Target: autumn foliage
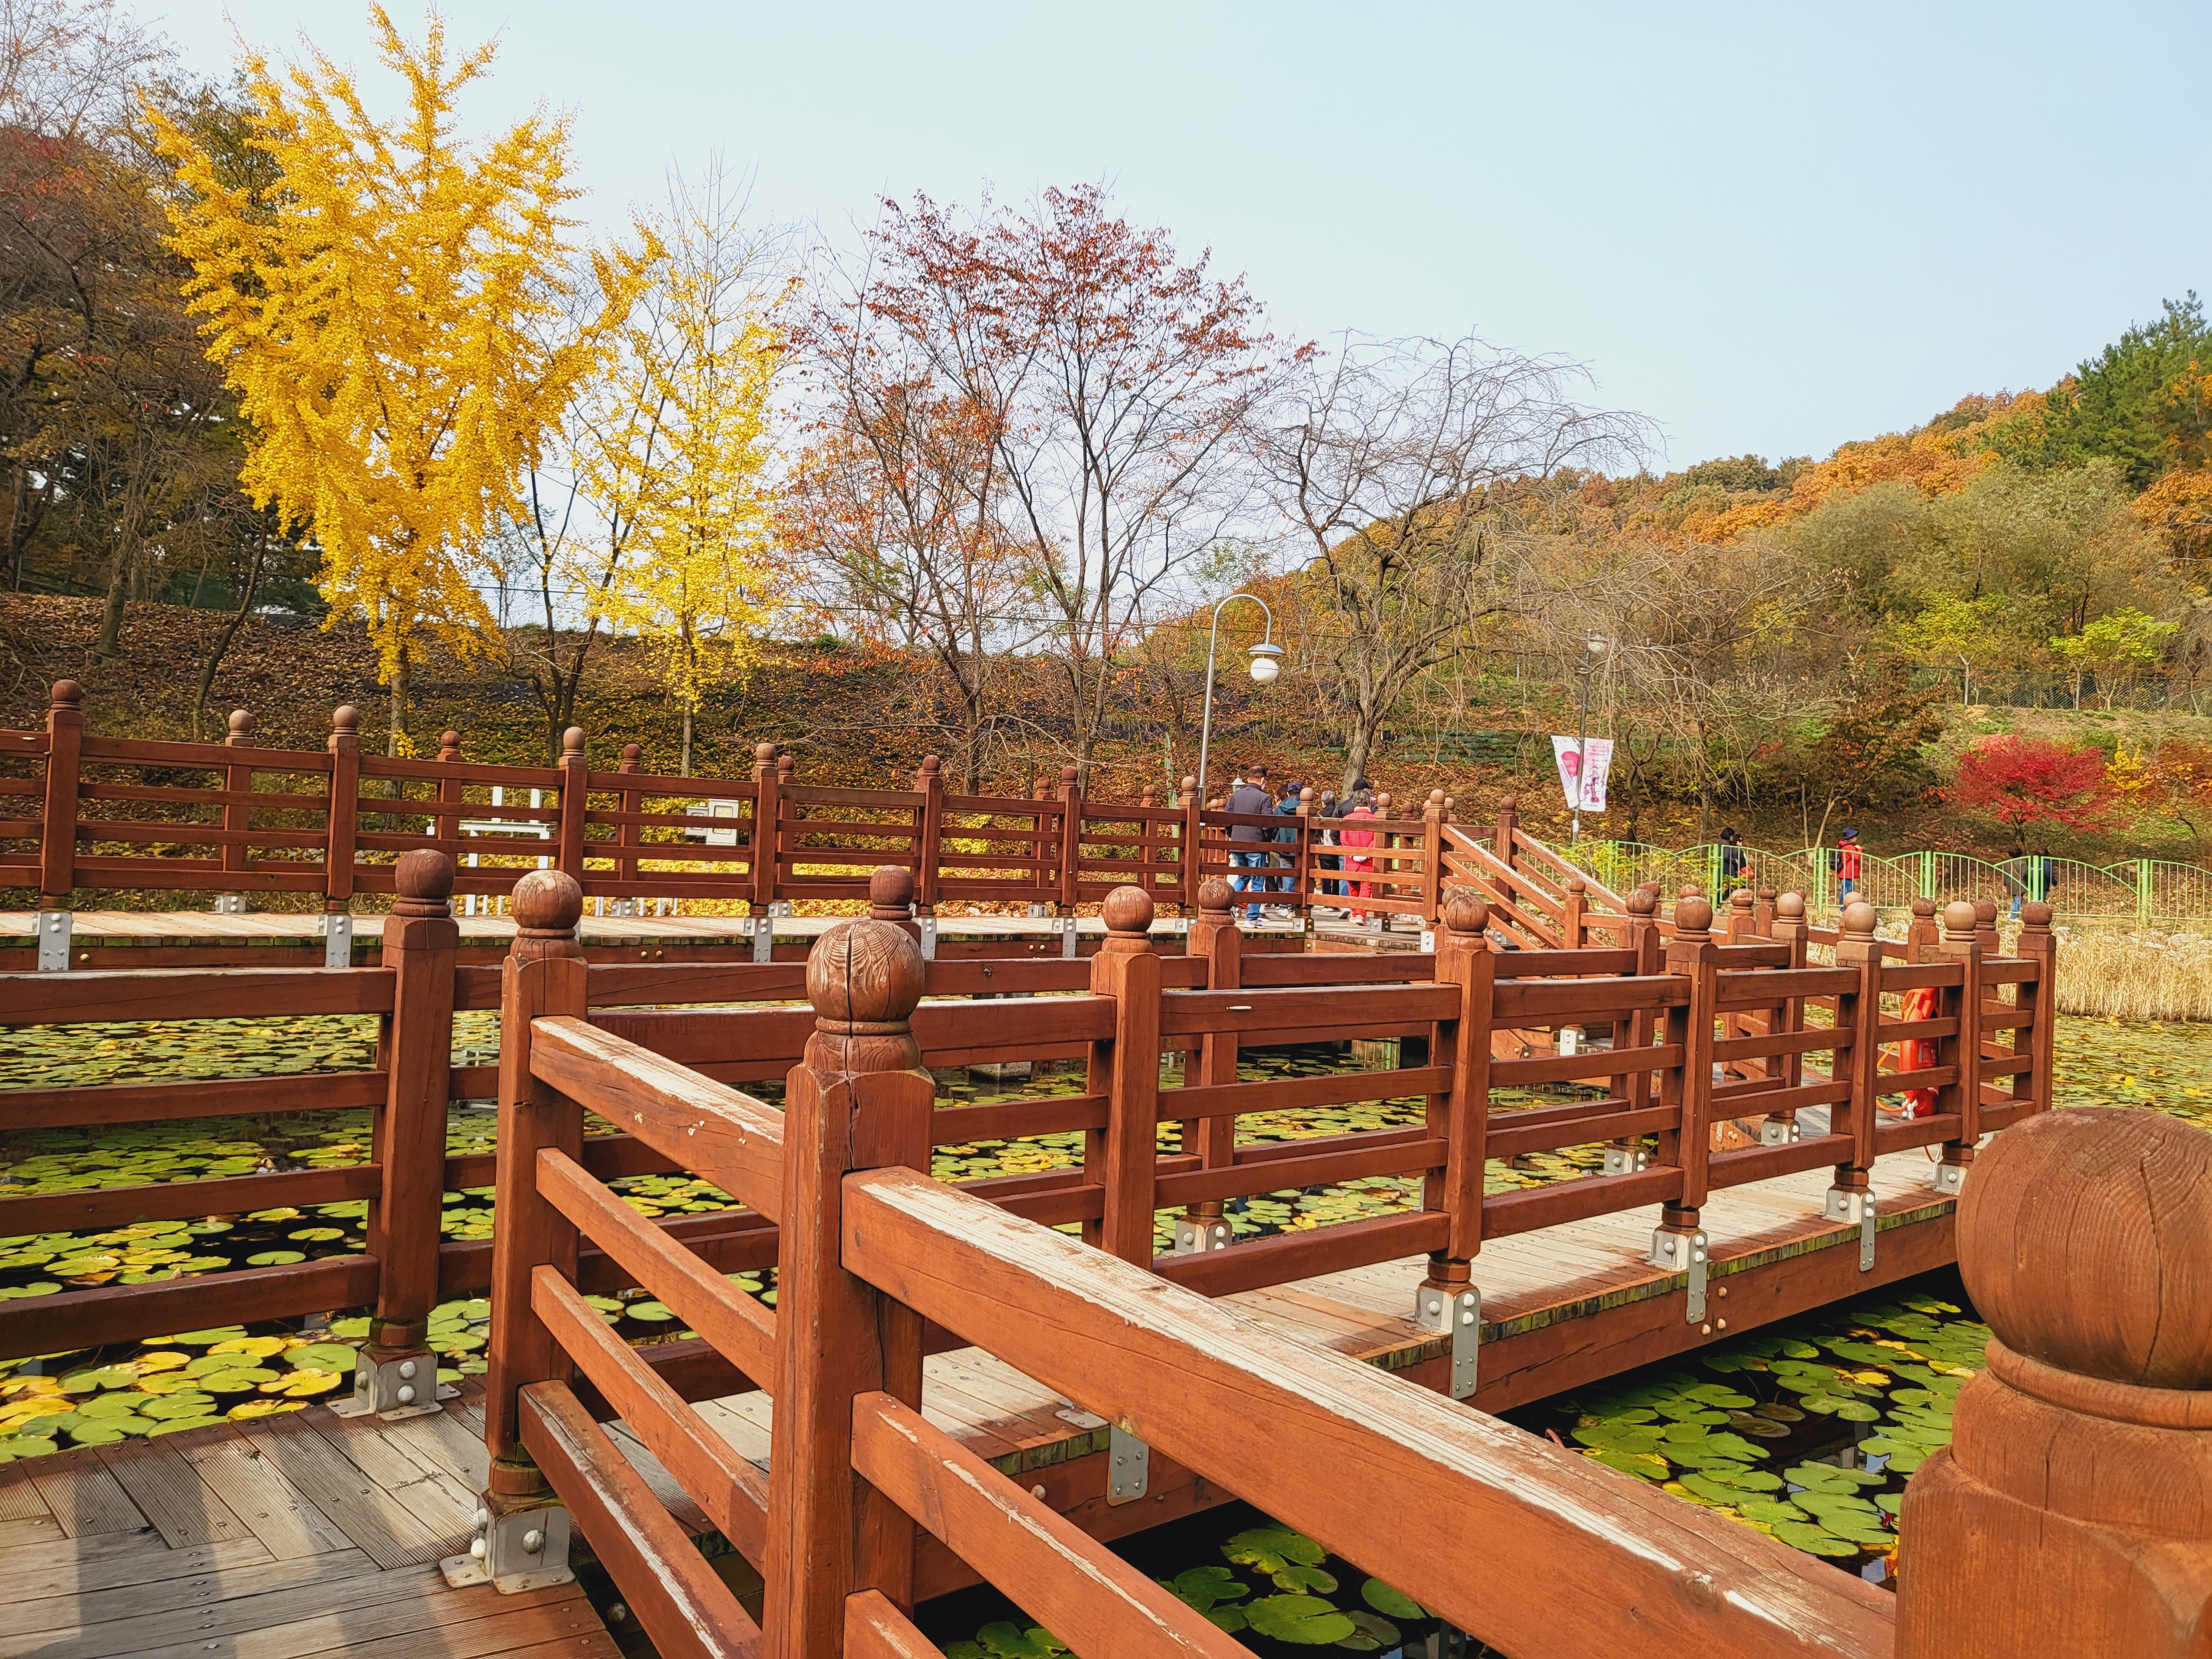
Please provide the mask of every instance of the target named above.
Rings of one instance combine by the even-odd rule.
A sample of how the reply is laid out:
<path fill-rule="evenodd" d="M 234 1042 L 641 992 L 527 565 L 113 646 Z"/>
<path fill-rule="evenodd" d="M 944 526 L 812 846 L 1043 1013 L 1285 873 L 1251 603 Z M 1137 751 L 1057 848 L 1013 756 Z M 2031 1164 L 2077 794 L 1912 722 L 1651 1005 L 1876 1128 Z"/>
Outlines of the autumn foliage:
<path fill-rule="evenodd" d="M 1994 818 L 2010 830 L 2016 847 L 2024 851 L 2030 830 L 2061 829 L 2080 834 L 2100 829 L 2112 799 L 2104 755 L 2098 750 L 2006 734 L 1984 738 L 1966 752 L 1948 798 L 1955 805 Z"/>

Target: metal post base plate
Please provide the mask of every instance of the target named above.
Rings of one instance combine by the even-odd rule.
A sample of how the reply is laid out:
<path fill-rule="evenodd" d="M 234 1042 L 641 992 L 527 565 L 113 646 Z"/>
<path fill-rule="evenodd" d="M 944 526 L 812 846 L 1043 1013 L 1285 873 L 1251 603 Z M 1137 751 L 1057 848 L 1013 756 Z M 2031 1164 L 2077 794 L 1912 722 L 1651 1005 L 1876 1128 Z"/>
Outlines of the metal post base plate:
<path fill-rule="evenodd" d="M 37 941 L 37 972 L 67 971 L 70 964 L 73 928 L 72 912 L 58 909 L 45 909 L 38 913 Z"/>
<path fill-rule="evenodd" d="M 1759 1140 L 1762 1146 L 1778 1146 L 1794 1144 L 1802 1138 L 1802 1129 L 1795 1118 L 1785 1119 L 1769 1117 L 1760 1122 Z"/>
<path fill-rule="evenodd" d="M 920 917 L 917 923 L 920 933 L 920 946 L 924 961 L 935 960 L 937 957 L 938 921 L 934 915 Z"/>
<path fill-rule="evenodd" d="M 1877 1206 L 1872 1192 L 1833 1186 L 1827 1190 L 1825 1212 L 1827 1218 L 1856 1227 L 1859 1231 L 1860 1272 L 1869 1272 L 1875 1265 L 1877 1227 Z"/>
<path fill-rule="evenodd" d="M 1650 1150 L 1640 1145 L 1631 1147 L 1608 1146 L 1604 1150 L 1603 1175 L 1613 1176 L 1636 1173 L 1650 1166 Z"/>
<path fill-rule="evenodd" d="M 332 1414 L 347 1418 L 374 1414 L 387 1421 L 398 1421 L 441 1411 L 443 1401 L 458 1397 L 459 1389 L 436 1382 L 437 1357 L 427 1352 L 389 1356 L 379 1364 L 372 1364 L 367 1353 L 357 1355 L 353 1394 L 329 1403 Z"/>
<path fill-rule="evenodd" d="M 569 1515 L 564 1507 L 552 1506 L 513 1512 L 495 1518 L 487 1506 L 476 1511 L 477 1532 L 467 1553 L 441 1559 L 439 1568 L 450 1586 L 458 1588 L 489 1582 L 501 1594 L 513 1594 L 572 1582 L 574 1575 L 568 1566 Z"/>
<path fill-rule="evenodd" d="M 1954 1197 L 1961 1194 L 1967 1165 L 1942 1162 L 1933 1166 L 1929 1179 L 1929 1186 L 1936 1193 Z"/>
<path fill-rule="evenodd" d="M 349 914 L 332 913 L 323 915 L 321 930 L 324 945 L 324 966 L 327 969 L 349 968 L 352 964 L 354 920 Z"/>
<path fill-rule="evenodd" d="M 1480 1328 L 1480 1291 L 1472 1285 L 1446 1285 L 1425 1281 L 1417 1291 L 1413 1323 L 1426 1333 L 1449 1336 L 1451 1364 L 1449 1397 L 1462 1401 L 1472 1397 L 1478 1389 Z"/>
<path fill-rule="evenodd" d="M 1135 1501 L 1146 1496 L 1149 1487 L 1149 1446 L 1116 1425 L 1109 1425 L 1108 1505 L 1112 1506 Z"/>
<path fill-rule="evenodd" d="M 1206 1218 L 1184 1217 L 1175 1219 L 1171 1254 L 1180 1256 L 1228 1248 L 1231 1241 L 1231 1227 L 1228 1222 L 1218 1218 Z"/>
<path fill-rule="evenodd" d="M 1686 1322 L 1701 1323 L 1705 1317 L 1708 1283 L 1707 1235 L 1701 1230 L 1681 1231 L 1656 1229 L 1648 1261 L 1656 1267 L 1686 1273 L 1688 1291 Z"/>

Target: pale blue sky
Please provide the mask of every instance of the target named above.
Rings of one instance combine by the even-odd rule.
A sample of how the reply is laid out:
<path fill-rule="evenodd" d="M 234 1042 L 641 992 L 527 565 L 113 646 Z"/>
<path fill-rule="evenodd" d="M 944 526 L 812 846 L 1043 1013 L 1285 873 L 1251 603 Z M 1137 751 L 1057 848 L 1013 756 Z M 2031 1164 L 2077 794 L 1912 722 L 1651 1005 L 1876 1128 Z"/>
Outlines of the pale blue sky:
<path fill-rule="evenodd" d="M 451 0 L 454 39 L 501 38 L 499 68 L 470 112 L 479 128 L 543 102 L 573 110 L 588 216 L 611 227 L 632 199 L 656 196 L 669 163 L 695 167 L 711 149 L 756 173 L 758 209 L 845 238 L 881 192 L 1022 198 L 1045 184 L 1106 179 L 1121 210 L 1248 276 L 1285 333 L 1453 333 L 1473 325 L 1497 342 L 1589 361 L 1607 400 L 1659 421 L 1674 464 L 1752 449 L 1774 459 L 1917 423 L 1967 392 L 2041 385 L 2186 288 L 2212 289 L 2203 187 L 2212 132 L 2199 82 L 2212 41 L 2212 6 L 2198 5 L 1659 5 L 982 4 L 596 4 Z M 346 0 L 139 0 L 200 70 L 221 70 L 235 37 L 289 51 L 303 27 L 332 55 L 371 69 L 365 6 Z M 395 0 L 394 16 L 418 31 L 422 12 Z"/>

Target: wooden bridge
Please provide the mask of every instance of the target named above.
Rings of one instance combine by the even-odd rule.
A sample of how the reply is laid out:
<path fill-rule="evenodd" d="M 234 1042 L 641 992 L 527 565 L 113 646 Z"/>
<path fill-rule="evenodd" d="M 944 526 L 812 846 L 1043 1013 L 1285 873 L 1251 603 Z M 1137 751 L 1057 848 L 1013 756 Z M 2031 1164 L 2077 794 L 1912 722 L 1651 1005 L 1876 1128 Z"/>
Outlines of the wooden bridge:
<path fill-rule="evenodd" d="M 873 908 L 813 941 L 685 962 L 579 942 L 594 868 L 648 885 L 645 866 L 499 872 L 515 934 L 498 962 L 470 958 L 450 895 L 491 873 L 455 869 L 434 793 L 429 811 L 335 859 L 327 825 L 301 877 L 381 864 L 393 899 L 372 965 L 33 972 L 0 975 L 0 1024 L 350 1012 L 381 1018 L 375 1066 L 313 1078 L 11 1091 L 6 1121 L 19 1129 L 365 1106 L 375 1115 L 370 1161 L 358 1165 L 0 1200 L 0 1235 L 362 1199 L 371 1218 L 366 1253 L 0 1303 L 0 1355 L 52 1354 L 187 1328 L 372 1308 L 349 1405 L 28 1460 L 0 1480 L 0 1546 L 36 1611 L 0 1647 L 25 1653 L 608 1653 L 568 1577 L 563 1550 L 597 1558 L 661 1654 L 927 1655 L 907 1618 L 916 1598 L 986 1579 L 1085 1655 L 1243 1651 L 1100 1543 L 1236 1495 L 1354 1559 L 1386 1563 L 1406 1593 L 1516 1658 L 1595 1653 L 2203 1655 L 2207 1509 L 2153 1470 L 2204 1469 L 2206 1152 L 2192 1131 L 2126 1114 L 2048 1114 L 2055 943 L 2037 906 L 2009 957 L 1972 905 L 1883 942 L 1864 906 L 1818 931 L 1790 894 L 1676 898 L 1595 889 L 1505 821 L 1476 836 L 1434 808 L 1376 854 L 1431 949 L 1286 951 L 1234 926 L 1215 815 L 1187 812 L 1104 899 L 1088 959 L 926 956 L 927 878 L 952 842 L 848 878 L 809 872 L 872 856 L 872 821 L 776 840 L 792 881 L 842 880 Z M 1486 1415 L 1951 1261 L 1963 1262 L 2008 1359 L 1961 1397 L 1957 1453 L 1929 1461 L 1908 1493 L 1902 1601 Z M 49 788 L 34 851 L 51 914 L 84 875 L 87 790 L 141 809 L 245 819 L 177 886 L 255 873 L 262 790 L 83 781 L 63 816 Z M 1222 1218 L 1237 1198 L 1377 1175 L 1419 1176 L 1418 1208 L 1234 1243 Z M 494 1310 L 487 1386 L 437 1407 L 425 1329 L 433 1306 L 483 1289 Z M 1080 1063 L 1082 1094 L 943 1108 L 927 1070 L 1018 1060 Z M 1248 1114 L 1409 1097 L 1427 1102 L 1422 1122 L 1292 1142 L 1239 1144 Z M 928 1177 L 933 1146 L 1081 1132 L 1074 1167 L 946 1185 Z M 1389 1070 L 1241 1083 L 1239 1051 L 1290 1041 L 1400 1043 Z M 681 1169 L 731 1195 L 726 1212 L 648 1221 L 605 1183 Z M 1485 1164 L 1555 1147 L 1604 1147 L 1603 1174 L 1486 1195 Z M 584 1297 L 644 1285 L 696 1335 L 631 1349 Z M 496 1185 L 490 1242 L 441 1240 L 441 1194 Z M 447 1154 L 450 1103 L 497 1098 L 497 1154 Z M 497 1066 L 450 1064 L 456 1010 L 501 1010 Z M 766 1583 L 757 1619 L 708 1565 L 701 1547 L 740 1553 Z M 1303 902 L 1327 902 L 1327 842 L 1294 847 Z M 1508 1109 L 1492 1088 L 1563 1083 L 1584 1097 Z M 142 769 L 230 761 L 210 747 L 137 757 Z M 726 1277 L 773 1267 L 772 1312 Z M 1155 937 L 1155 906 L 1188 901 L 1188 933 Z M 1516 1596 L 1569 1572 L 1602 1594 Z M 1079 817 L 1065 799 L 1024 805 L 1034 826 Z M 1111 806 L 1075 830 L 1081 866 Z M 783 1079 L 781 1112 L 740 1089 Z M 1906 1091 L 1928 1091 L 1923 1115 L 1883 1109 Z"/>

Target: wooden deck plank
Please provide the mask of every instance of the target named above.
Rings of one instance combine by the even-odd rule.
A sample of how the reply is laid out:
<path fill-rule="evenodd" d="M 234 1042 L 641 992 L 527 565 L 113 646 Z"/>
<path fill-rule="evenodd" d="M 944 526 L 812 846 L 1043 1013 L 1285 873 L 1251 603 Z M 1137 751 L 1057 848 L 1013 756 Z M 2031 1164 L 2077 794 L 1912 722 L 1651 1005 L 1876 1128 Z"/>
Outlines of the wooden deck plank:
<path fill-rule="evenodd" d="M 31 1479 L 28 1462 L 18 1462 L 0 1469 L 0 1520 L 32 1520 L 50 1516 L 50 1512 Z"/>
<path fill-rule="evenodd" d="M 260 1419 L 241 1427 L 242 1436 L 353 1543 L 387 1569 L 431 1561 L 459 1550 L 471 1531 L 466 1510 L 453 1515 L 440 1493 L 435 1512 L 422 1512 L 411 1492 L 405 1496 L 385 1490 L 309 1425 L 293 1417 Z"/>
<path fill-rule="evenodd" d="M 198 1618 L 202 1608 L 226 1600 L 257 1596 L 270 1591 L 309 1585 L 334 1585 L 344 1580 L 380 1574 L 382 1571 L 362 1552 L 349 1551 L 283 1561 L 268 1559 L 264 1550 L 257 1562 L 198 1571 L 187 1576 L 116 1587 L 92 1595 L 68 1593 L 14 1604 L 8 1609 L 9 1634 L 39 1635 L 28 1650 L 40 1652 L 41 1644 L 81 1631 L 88 1624 L 155 1615 Z"/>
<path fill-rule="evenodd" d="M 439 1540 L 453 1540 L 451 1553 L 465 1544 L 474 1530 L 473 1517 L 482 1482 L 465 1483 L 437 1460 L 417 1449 L 417 1437 L 400 1432 L 419 1419 L 387 1425 L 373 1417 L 342 1418 L 324 1408 L 301 1414 L 295 1420 L 328 1442 L 386 1493 L 392 1495 Z"/>
<path fill-rule="evenodd" d="M 40 1459 L 30 1474 L 52 1516 L 67 1535 L 74 1538 L 94 1534 L 137 1532 L 150 1525 L 119 1481 L 88 1448 Z"/>
<path fill-rule="evenodd" d="M 441 1470 L 471 1495 L 483 1491 L 489 1479 L 489 1460 L 480 1426 L 471 1429 L 459 1412 L 448 1410 L 385 1425 L 382 1432 L 406 1446 L 416 1457 Z"/>
<path fill-rule="evenodd" d="M 275 1463 L 234 1427 L 179 1435 L 180 1449 L 207 1484 L 275 1558 L 291 1559 L 353 1548 L 353 1540 L 292 1483 Z"/>
<path fill-rule="evenodd" d="M 54 1597 L 82 1597 L 134 1585 L 264 1563 L 273 1558 L 259 1540 L 171 1550 L 151 1528 L 138 1534 L 107 1534 L 15 1547 L 7 1553 L 5 1589 L 10 1602 L 7 1624 L 9 1633 L 26 1629 L 20 1618 L 23 1603 Z"/>
<path fill-rule="evenodd" d="M 171 1548 L 250 1539 L 253 1534 L 204 1481 L 169 1436 L 152 1440 L 131 1440 L 98 1449 L 99 1457 Z"/>

